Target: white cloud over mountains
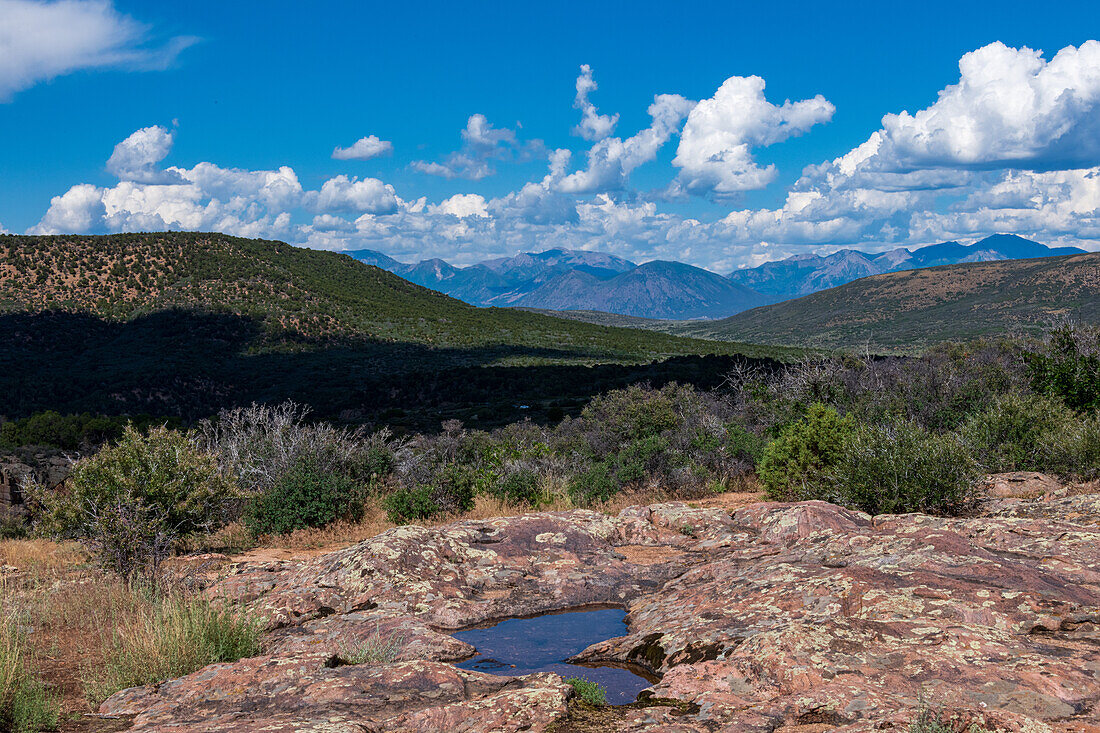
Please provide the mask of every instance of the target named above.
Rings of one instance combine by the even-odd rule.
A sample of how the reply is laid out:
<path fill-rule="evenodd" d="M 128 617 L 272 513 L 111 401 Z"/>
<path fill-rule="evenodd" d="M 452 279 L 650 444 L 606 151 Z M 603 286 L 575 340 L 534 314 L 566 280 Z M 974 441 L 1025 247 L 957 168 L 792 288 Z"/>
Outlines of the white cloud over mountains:
<path fill-rule="evenodd" d="M 728 78 L 713 96 L 693 106 L 685 124 L 673 164 L 681 169 L 676 183 L 691 193 L 711 193 L 722 196 L 763 188 L 773 181 L 777 173 L 774 165 L 760 166 L 752 158 L 753 149 L 774 144 L 807 131 L 814 125 L 828 122 L 835 111 L 834 105 L 821 96 L 793 103 L 789 101 L 777 106 L 767 101 L 764 95 L 765 82 L 758 76 Z"/>
<path fill-rule="evenodd" d="M 720 202 L 772 183 L 778 171 L 762 157 L 768 147 L 828 123 L 835 107 L 820 95 L 797 101 L 769 102 L 759 76 L 731 77 L 709 98 L 697 103 L 676 94 L 657 94 L 648 109 L 651 124 L 632 135 L 615 134 L 621 118 L 600 112 L 591 99 L 596 89 L 592 68 L 581 66 L 574 105 L 581 115 L 574 133 L 587 142 L 587 150 L 546 149 L 540 141 L 521 141 L 515 129 L 493 126 L 483 114 L 469 116 L 459 149 L 435 162 L 413 161 L 412 168 L 451 179 L 482 180 L 507 162 L 545 157 L 546 173 L 508 193 L 491 197 L 470 190 L 438 201 L 408 197 L 380 179 L 336 175 L 306 188 L 289 165 L 272 170 L 227 169 L 210 162 L 164 167 L 177 131 L 155 126 L 140 129 L 116 146 L 106 165 L 119 182 L 105 187 L 81 183 L 55 198 L 33 233 L 193 229 L 272 238 L 328 249 L 374 248 L 401 259 L 443 257 L 460 264 L 523 250 L 563 247 L 599 249 L 637 260 L 680 259 L 723 272 L 811 249 L 825 251 L 851 245 L 873 250 L 1009 231 L 1050 243 L 1100 244 L 1100 43 L 1092 41 L 1045 60 L 1039 52 L 993 44 L 964 55 L 959 64 L 959 76 L 928 108 L 887 114 L 863 144 L 834 159 L 807 166 L 777 208 L 741 208 L 708 222 L 663 211 L 664 197 L 698 195 Z M 631 175 L 675 143 L 666 192 L 648 196 L 631 188 Z M 368 159 L 389 144 L 371 135 L 333 153 L 337 160 Z"/>
<path fill-rule="evenodd" d="M 109 0 L 0 0 L 0 102 L 10 102 L 15 93 L 35 85 L 79 70 L 100 68 L 161 69 L 171 64 L 182 50 L 196 41 L 190 37 L 176 37 L 158 45 L 150 42 L 148 27 L 117 11 Z"/>

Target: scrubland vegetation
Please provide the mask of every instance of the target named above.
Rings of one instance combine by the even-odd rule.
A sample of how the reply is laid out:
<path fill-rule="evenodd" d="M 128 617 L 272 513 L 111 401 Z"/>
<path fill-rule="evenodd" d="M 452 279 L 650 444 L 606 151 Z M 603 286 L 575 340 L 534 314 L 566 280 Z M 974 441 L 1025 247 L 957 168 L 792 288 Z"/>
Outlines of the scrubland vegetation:
<path fill-rule="evenodd" d="M 36 671 L 56 650 L 28 640 L 52 638 L 82 650 L 81 674 L 62 682 L 61 693 L 97 702 L 120 688 L 179 676 L 206 664 L 259 653 L 259 621 L 166 583 L 159 569 L 170 554 L 198 550 L 238 551 L 260 544 L 284 544 L 310 532 L 317 542 L 370 536 L 396 523 L 427 522 L 546 508 L 590 507 L 610 511 L 630 501 L 705 497 L 721 491 L 762 489 L 775 500 L 823 499 L 868 512 L 966 513 L 976 504 L 981 474 L 1013 470 L 1045 471 L 1077 482 L 1100 479 L 1100 329 L 1065 326 L 1040 341 L 994 341 L 937 347 L 915 358 L 838 355 L 767 367 L 744 362 L 717 391 L 672 383 L 659 388 L 638 385 L 598 395 L 578 414 L 547 425 L 526 421 L 483 432 L 446 420 L 435 433 L 400 434 L 314 420 L 306 407 L 289 403 L 232 409 L 188 426 L 127 425 L 74 464 L 70 478 L 59 487 L 25 485 L 31 521 L 8 531 L 30 537 L 0 541 L 0 564 L 20 569 L 0 600 L 3 624 L 0 729 L 31 729 L 48 725 L 57 712 L 57 692 L 43 687 Z M 376 663 L 396 656 L 395 639 L 381 636 L 346 653 L 348 663 Z M 77 420 L 52 415 L 37 424 L 60 426 Z"/>

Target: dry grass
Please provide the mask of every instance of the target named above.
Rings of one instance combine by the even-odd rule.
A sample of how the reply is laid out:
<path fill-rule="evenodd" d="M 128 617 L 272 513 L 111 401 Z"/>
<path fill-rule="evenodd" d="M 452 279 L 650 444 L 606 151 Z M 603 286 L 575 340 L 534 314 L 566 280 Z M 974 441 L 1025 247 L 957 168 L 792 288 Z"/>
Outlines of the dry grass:
<path fill-rule="evenodd" d="M 0 565 L 12 566 L 35 577 L 44 578 L 69 570 L 85 562 L 87 556 L 76 542 L 56 542 L 40 539 L 0 539 Z"/>

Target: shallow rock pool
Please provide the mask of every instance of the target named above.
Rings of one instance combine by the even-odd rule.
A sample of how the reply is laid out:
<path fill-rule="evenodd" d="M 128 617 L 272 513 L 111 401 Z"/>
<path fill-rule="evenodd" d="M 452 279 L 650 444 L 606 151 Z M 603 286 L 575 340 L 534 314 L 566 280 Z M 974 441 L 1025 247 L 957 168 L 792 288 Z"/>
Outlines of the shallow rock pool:
<path fill-rule="evenodd" d="M 498 675 L 518 676 L 539 672 L 553 672 L 565 678 L 576 676 L 601 684 L 607 691 L 607 702 L 613 705 L 634 702 L 639 692 L 653 683 L 629 670 L 615 667 L 591 667 L 569 664 L 564 661 L 591 644 L 627 634 L 624 611 L 618 608 L 564 612 L 529 618 L 515 618 L 503 620 L 490 627 L 474 628 L 456 632 L 453 636 L 474 646 L 479 653 L 456 666 Z"/>

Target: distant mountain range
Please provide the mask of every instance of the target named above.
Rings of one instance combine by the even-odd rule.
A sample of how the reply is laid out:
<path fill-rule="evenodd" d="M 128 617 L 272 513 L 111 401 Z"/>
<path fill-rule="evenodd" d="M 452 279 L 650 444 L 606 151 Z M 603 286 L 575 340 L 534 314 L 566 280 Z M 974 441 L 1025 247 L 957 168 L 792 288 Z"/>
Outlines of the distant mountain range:
<path fill-rule="evenodd" d="M 393 273 L 412 282 L 478 306 L 516 307 L 560 311 L 598 311 L 652 319 L 685 320 L 723 318 L 759 306 L 803 296 L 873 275 L 949 264 L 1033 258 L 1084 252 L 1076 247 L 1053 248 L 1013 235 L 993 235 L 969 246 L 953 241 L 910 250 L 901 248 L 876 254 L 847 249 L 828 255 L 801 255 L 734 272 L 727 277 L 680 262 L 654 261 L 640 265 L 606 253 L 557 249 L 492 260 L 460 268 L 437 258 L 412 264 L 403 263 L 373 250 L 348 251 L 350 256 Z"/>
<path fill-rule="evenodd" d="M 825 290 L 868 276 L 943 265 L 993 261 L 1025 259 L 1084 253 L 1077 247 L 1052 248 L 1015 235 L 994 234 L 968 246 L 954 240 L 911 250 L 900 248 L 876 254 L 847 249 L 823 256 L 813 255 L 799 255 L 732 273 L 730 279 L 769 297 L 771 302 L 781 301 Z"/>

